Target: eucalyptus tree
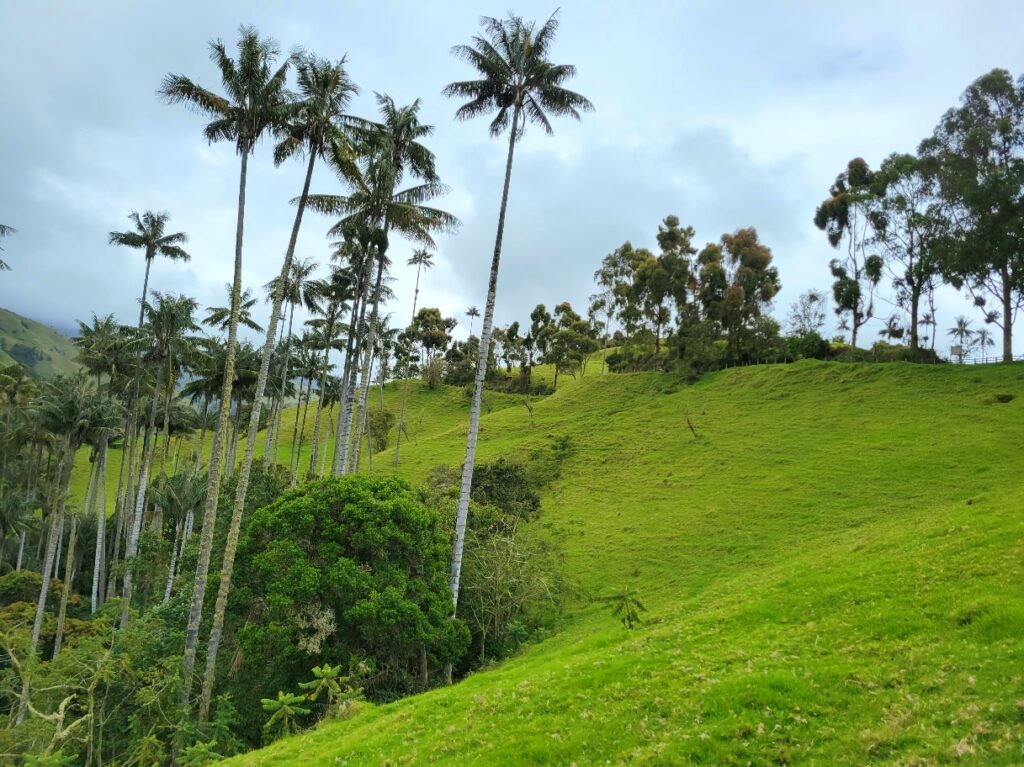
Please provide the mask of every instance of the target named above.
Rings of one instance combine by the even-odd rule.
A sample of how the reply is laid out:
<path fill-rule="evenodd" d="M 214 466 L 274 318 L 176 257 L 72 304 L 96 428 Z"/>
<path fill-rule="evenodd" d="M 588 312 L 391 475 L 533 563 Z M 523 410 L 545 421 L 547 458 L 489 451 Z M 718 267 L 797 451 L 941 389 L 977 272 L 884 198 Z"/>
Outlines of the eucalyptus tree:
<path fill-rule="evenodd" d="M 164 387 L 165 376 L 173 370 L 173 360 L 181 355 L 191 340 L 191 334 L 198 329 L 193 317 L 198 305 L 195 300 L 186 296 L 154 292 L 155 303 L 145 303 L 146 320 L 142 330 L 150 343 L 145 359 L 154 370 L 154 388 L 149 406 L 148 423 L 145 429 L 139 483 L 125 554 L 126 564 L 123 582 L 120 624 L 122 630 L 127 625 L 132 594 L 135 558 L 138 552 L 138 545 L 155 445 L 155 426 L 159 400 Z"/>
<path fill-rule="evenodd" d="M 276 277 L 265 286 L 269 293 L 268 300 L 274 302 L 278 284 L 283 284 L 282 304 L 287 303 L 289 307 L 287 332 L 285 336 L 284 348 L 281 356 L 279 386 L 277 397 L 276 412 L 272 413 L 268 428 L 264 459 L 265 468 L 270 465 L 271 455 L 276 464 L 279 439 L 282 424 L 284 404 L 289 377 L 289 369 L 292 356 L 293 323 L 296 308 L 303 305 L 309 312 L 318 310 L 317 295 L 312 288 L 315 273 L 320 264 L 308 258 L 300 260 L 293 259 L 286 278 Z"/>
<path fill-rule="evenodd" d="M 416 266 L 416 277 L 414 293 L 414 298 L 411 315 L 411 322 L 415 321 L 420 285 L 421 273 L 434 267 L 433 256 L 428 250 L 420 248 L 416 250 L 406 263 L 411 266 Z M 407 405 L 410 382 L 408 364 L 403 367 L 401 374 L 403 380 L 401 404 L 396 435 L 396 442 L 393 460 L 396 468 L 399 464 L 401 439 L 405 426 L 405 416 Z M 407 355 L 406 362 L 412 358 Z"/>
<path fill-rule="evenodd" d="M 1015 81 L 1007 70 L 995 69 L 975 80 L 962 94 L 960 106 L 946 111 L 931 137 L 922 142 L 918 150 L 937 182 L 950 225 L 948 233 L 939 242 L 943 274 L 956 288 L 966 287 L 977 306 L 985 310 L 985 322 L 1002 329 L 1002 359 L 1009 363 L 1013 358 L 1013 322 L 1024 304 L 1024 251 L 1020 244 L 1024 236 L 1024 218 L 1021 214 L 1021 190 L 1024 185 L 1024 77 Z"/>
<path fill-rule="evenodd" d="M 210 119 L 203 132 L 209 142 L 232 141 L 240 158 L 239 186 L 230 318 L 228 330 L 226 365 L 212 447 L 206 499 L 194 587 L 186 630 L 182 670 L 184 696 L 190 693 L 213 540 L 213 531 L 221 480 L 220 459 L 227 432 L 242 286 L 242 262 L 248 161 L 263 134 L 284 124 L 291 108 L 285 83 L 292 58 L 279 65 L 280 48 L 272 38 L 261 38 L 253 27 L 243 26 L 239 29 L 238 59 L 230 57 L 222 40 L 210 42 L 211 59 L 219 71 L 226 95 L 220 95 L 179 74 L 166 75 L 159 92 L 171 104 L 184 103 Z M 270 327 L 274 327 L 275 312 Z"/>
<path fill-rule="evenodd" d="M 0 238 L 6 237 L 17 232 L 17 230 L 10 226 L 6 225 L 0 224 Z M 0 259 L 0 271 L 9 271 L 10 267 L 6 262 Z M 0 252 L 2 252 L 4 248 L 0 247 Z"/>
<path fill-rule="evenodd" d="M 837 249 L 845 239 L 847 247 L 846 258 L 830 260 L 829 268 L 834 279 L 833 288 L 834 310 L 839 317 L 848 317 L 851 336 L 851 346 L 856 347 L 859 330 L 874 317 L 874 303 L 875 291 L 881 278 L 884 262 L 877 254 L 867 254 L 865 249 L 870 240 L 869 229 L 873 212 L 878 206 L 878 176 L 862 158 L 854 158 L 836 178 L 829 190 L 829 196 L 815 209 L 814 224 L 825 233 L 830 244 Z"/>
<path fill-rule="evenodd" d="M 450 577 L 453 603 L 457 605 L 462 556 L 472 481 L 483 389 L 491 338 L 496 291 L 515 145 L 524 133 L 528 123 L 533 123 L 550 135 L 553 130 L 548 116 L 579 118 L 581 113 L 594 109 L 589 99 L 563 86 L 576 74 L 575 66 L 552 63 L 549 53 L 559 24 L 556 12 L 540 27 L 515 15 L 502 19 L 486 17 L 482 20 L 483 32 L 473 38 L 472 44 L 455 46 L 453 54 L 476 69 L 480 79 L 453 82 L 444 89 L 444 95 L 468 100 L 456 111 L 456 119 L 466 120 L 496 112 L 489 126 L 490 136 L 497 137 L 507 130 L 509 135 L 505 173 L 481 333 L 465 460 L 463 466 Z"/>

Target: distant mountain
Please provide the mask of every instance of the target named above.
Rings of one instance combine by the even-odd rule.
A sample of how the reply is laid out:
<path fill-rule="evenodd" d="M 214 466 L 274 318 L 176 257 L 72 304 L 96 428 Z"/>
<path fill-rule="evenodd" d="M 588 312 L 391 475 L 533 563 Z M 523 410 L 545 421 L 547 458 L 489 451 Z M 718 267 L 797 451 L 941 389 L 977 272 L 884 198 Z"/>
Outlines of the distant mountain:
<path fill-rule="evenodd" d="M 56 375 L 74 373 L 81 367 L 75 362 L 76 350 L 69 337 L 48 326 L 24 317 L 6 309 L 0 308 L 0 365 L 21 364 L 29 370 L 33 378 L 40 380 Z"/>

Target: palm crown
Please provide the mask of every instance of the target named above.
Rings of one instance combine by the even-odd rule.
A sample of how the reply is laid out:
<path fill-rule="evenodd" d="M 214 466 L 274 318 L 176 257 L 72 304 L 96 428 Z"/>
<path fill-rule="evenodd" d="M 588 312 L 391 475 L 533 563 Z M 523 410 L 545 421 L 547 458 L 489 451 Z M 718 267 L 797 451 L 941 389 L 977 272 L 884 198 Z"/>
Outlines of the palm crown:
<path fill-rule="evenodd" d="M 220 72 L 225 95 L 220 95 L 194 82 L 184 75 L 168 74 L 158 92 L 170 104 L 184 103 L 212 119 L 204 128 L 204 135 L 210 143 L 225 140 L 233 141 L 239 154 L 249 154 L 254 150 L 256 142 L 266 130 L 284 125 L 289 115 L 289 97 L 285 87 L 288 70 L 293 58 L 289 58 L 275 70 L 274 65 L 281 52 L 277 42 L 270 38 L 261 38 L 254 27 L 243 25 L 240 29 L 237 60 L 230 57 L 223 42 L 219 39 L 210 43 L 210 57 Z"/>
<path fill-rule="evenodd" d="M 497 112 L 490 125 L 490 133 L 496 137 L 512 125 L 516 140 L 521 136 L 528 121 L 538 125 L 549 134 L 553 132 L 548 116 L 568 116 L 579 120 L 581 112 L 593 111 L 593 104 L 583 96 L 561 86 L 577 73 L 573 65 L 555 65 L 548 60 L 549 49 L 558 28 L 557 11 L 537 30 L 533 22 L 526 22 L 520 16 L 511 15 L 506 19 L 482 17 L 483 34 L 474 36 L 472 45 L 459 45 L 452 48 L 453 54 L 477 69 L 482 79 L 453 82 L 443 90 L 445 96 L 469 99 L 456 112 L 457 119 L 466 120 Z"/>

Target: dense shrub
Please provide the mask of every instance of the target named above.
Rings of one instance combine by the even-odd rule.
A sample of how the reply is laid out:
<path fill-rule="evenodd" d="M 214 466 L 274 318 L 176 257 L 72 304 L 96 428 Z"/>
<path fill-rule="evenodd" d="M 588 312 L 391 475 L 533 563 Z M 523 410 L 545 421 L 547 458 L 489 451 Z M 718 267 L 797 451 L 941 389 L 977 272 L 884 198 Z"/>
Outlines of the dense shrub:
<path fill-rule="evenodd" d="M 831 355 L 831 348 L 828 342 L 815 331 L 808 332 L 786 338 L 789 355 L 795 359 L 828 359 Z"/>
<path fill-rule="evenodd" d="M 396 419 L 395 415 L 391 411 L 380 408 L 378 409 L 370 409 L 369 414 L 369 430 L 372 441 L 374 452 L 380 452 L 387 448 L 389 441 L 389 433 L 395 423 Z"/>
<path fill-rule="evenodd" d="M 422 668 L 437 669 L 462 657 L 470 639 L 464 623 L 450 620 L 451 600 L 447 584 L 450 534 L 436 510 L 426 507 L 424 494 L 398 479 L 356 475 L 309 483 L 254 513 L 239 552 L 238 587 L 231 604 L 239 654 L 228 686 L 237 700 L 255 700 L 297 687 L 315 664 L 366 661 L 375 671 L 364 684 L 369 697 L 388 699 L 423 688 Z M 258 720 L 242 714 L 247 737 L 258 737 Z"/>

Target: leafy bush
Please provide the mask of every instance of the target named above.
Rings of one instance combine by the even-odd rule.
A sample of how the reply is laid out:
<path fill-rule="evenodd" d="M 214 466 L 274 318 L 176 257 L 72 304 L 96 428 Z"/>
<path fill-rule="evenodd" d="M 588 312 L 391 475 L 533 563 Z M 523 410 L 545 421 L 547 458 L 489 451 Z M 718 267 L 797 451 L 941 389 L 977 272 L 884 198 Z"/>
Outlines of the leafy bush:
<path fill-rule="evenodd" d="M 796 359 L 828 359 L 831 355 L 831 348 L 828 342 L 820 336 L 818 332 L 812 330 L 804 333 L 791 336 L 786 339 L 789 355 Z"/>
<path fill-rule="evenodd" d="M 463 622 L 450 620 L 451 600 L 447 582 L 450 535 L 439 514 L 424 504 L 425 495 L 399 479 L 356 475 L 309 483 L 254 513 L 239 551 L 239 571 L 231 607 L 240 656 L 228 687 L 240 701 L 275 696 L 277 691 L 293 689 L 305 679 L 311 665 L 363 659 L 377 671 L 365 684 L 368 696 L 384 700 L 421 689 L 424 660 L 438 668 L 463 656 L 470 636 Z M 245 712 L 247 737 L 254 740 L 262 723 L 252 717 L 257 712 Z"/>
<path fill-rule="evenodd" d="M 396 420 L 395 414 L 388 410 L 383 409 L 369 410 L 369 430 L 372 441 L 374 452 L 380 452 L 387 448 L 389 440 L 389 432 L 394 425 Z"/>
<path fill-rule="evenodd" d="M 540 507 L 540 499 L 531 487 L 525 468 L 520 464 L 509 461 L 504 458 L 499 458 L 491 463 L 481 464 L 475 467 L 471 497 L 476 503 L 493 505 L 507 515 L 524 519 L 536 517 Z"/>

